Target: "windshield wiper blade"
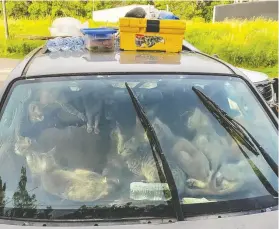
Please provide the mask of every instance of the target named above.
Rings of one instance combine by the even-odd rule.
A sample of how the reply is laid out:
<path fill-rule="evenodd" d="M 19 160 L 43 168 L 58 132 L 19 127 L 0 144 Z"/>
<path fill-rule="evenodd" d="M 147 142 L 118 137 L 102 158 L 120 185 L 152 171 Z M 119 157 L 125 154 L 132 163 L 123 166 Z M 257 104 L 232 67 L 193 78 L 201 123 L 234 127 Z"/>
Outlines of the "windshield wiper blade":
<path fill-rule="evenodd" d="M 258 178 L 269 193 L 274 197 L 278 197 L 278 193 L 273 187 L 264 175 L 251 159 L 247 154 L 236 140 L 237 139 L 234 139 L 240 150 L 243 154 L 244 156 L 247 160 L 250 166 Z"/>
<path fill-rule="evenodd" d="M 257 147 L 264 158 L 273 171 L 277 176 L 278 178 L 278 165 L 266 151 L 253 136 L 242 124 L 228 116 L 235 125 L 242 128 L 251 139 L 256 146 Z"/>
<path fill-rule="evenodd" d="M 161 161 L 166 180 L 170 189 L 171 196 L 172 198 L 171 199 L 177 219 L 178 221 L 182 221 L 184 220 L 184 216 L 182 210 L 177 189 L 174 178 L 173 176 L 169 165 L 162 150 L 160 143 L 154 129 L 151 124 L 138 100 L 132 90 L 129 86 L 127 82 L 126 81 L 125 85 L 127 89 L 138 117 L 147 135 L 151 148 L 153 156 L 155 161 L 157 161 L 157 157 L 156 154 L 157 154 Z M 162 174 L 160 175 L 161 172 L 159 168 L 158 172 L 160 177 L 162 177 Z"/>
<path fill-rule="evenodd" d="M 278 197 L 278 193 L 272 186 L 258 168 L 249 157 L 242 148 L 239 143 L 240 141 L 247 149 L 251 150 L 257 157 L 259 154 L 258 149 L 262 155 L 275 174 L 276 174 L 278 178 L 278 166 L 276 163 L 259 144 L 249 131 L 238 122 L 232 118 L 224 111 L 214 102 L 201 91 L 193 86 L 192 89 L 197 95 L 205 106 L 217 120 L 227 131 L 231 136 L 238 146 L 245 157 L 248 161 L 252 169 L 264 186 L 273 196 Z M 250 141 L 249 136 L 251 139 Z"/>
<path fill-rule="evenodd" d="M 277 175 L 278 178 L 278 166 L 277 164 L 259 143 L 247 129 L 241 124 L 237 121 L 232 118 L 214 102 L 201 91 L 194 87 L 192 87 L 192 90 L 196 93 L 203 103 L 223 127 L 225 127 L 228 132 L 232 135 L 238 140 L 242 139 L 241 140 L 241 143 L 249 150 L 257 156 L 261 153 L 263 157 L 276 175 Z"/>
<path fill-rule="evenodd" d="M 192 87 L 192 89 L 197 95 L 201 100 L 205 106 L 212 114 L 217 120 L 229 133 L 229 134 L 233 136 L 237 139 L 249 150 L 256 156 L 260 155 L 257 149 L 253 143 L 249 138 L 243 131 L 239 129 L 239 127 L 234 125 L 231 118 L 227 115 L 225 111 L 224 111 L 215 103 L 201 91 L 194 87 Z"/>

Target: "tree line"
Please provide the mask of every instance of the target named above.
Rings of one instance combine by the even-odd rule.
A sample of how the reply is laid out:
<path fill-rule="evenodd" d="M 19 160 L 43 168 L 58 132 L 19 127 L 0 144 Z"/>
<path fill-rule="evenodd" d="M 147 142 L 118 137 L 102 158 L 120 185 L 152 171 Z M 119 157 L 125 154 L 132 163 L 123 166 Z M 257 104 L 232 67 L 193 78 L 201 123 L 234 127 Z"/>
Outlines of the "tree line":
<path fill-rule="evenodd" d="M 36 197 L 34 194 L 30 195 L 27 190 L 27 181 L 26 168 L 22 166 L 20 178 L 17 189 L 14 193 L 11 201 L 8 201 L 9 202 L 13 201 L 13 206 L 15 207 L 9 210 L 10 211 L 5 211 L 5 206 L 7 203 L 7 199 L 6 201 L 5 199 L 6 185 L 2 180 L 0 176 L 0 216 L 13 217 L 21 218 L 26 217 L 30 217 L 32 218 L 37 213 L 36 206 Z"/>
<path fill-rule="evenodd" d="M 93 10 L 100 10 L 134 4 L 154 4 L 159 9 L 165 10 L 168 5 L 170 11 L 183 19 L 192 19 L 197 17 L 202 18 L 206 21 L 211 21 L 213 13 L 214 5 L 227 4 L 234 2 L 229 0 L 215 1 L 206 0 L 186 1 L 180 1 L 162 0 L 158 1 L 146 0 L 127 0 L 107 1 L 95 0 L 93 6 L 93 0 L 83 0 L 67 1 L 63 0 L 43 1 L 34 1 L 30 0 L 20 1 L 13 1 L 7 0 L 6 5 L 8 17 L 19 19 L 23 18 L 36 19 L 47 17 L 52 17 L 52 18 L 68 16 L 73 17 L 91 19 Z M 0 9 L 0 14 L 2 14 L 2 9 Z"/>

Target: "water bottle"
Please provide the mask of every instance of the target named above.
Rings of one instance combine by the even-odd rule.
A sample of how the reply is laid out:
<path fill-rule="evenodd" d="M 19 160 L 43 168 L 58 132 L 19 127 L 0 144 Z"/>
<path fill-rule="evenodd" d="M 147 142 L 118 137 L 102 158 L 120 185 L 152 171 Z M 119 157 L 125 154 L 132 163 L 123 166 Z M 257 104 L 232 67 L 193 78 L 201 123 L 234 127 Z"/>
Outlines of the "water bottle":
<path fill-rule="evenodd" d="M 49 57 L 52 59 L 56 59 L 60 57 L 60 53 L 57 51 L 55 52 L 51 52 L 49 53 Z"/>
<path fill-rule="evenodd" d="M 63 58 L 68 58 L 72 56 L 72 54 L 71 50 L 66 50 L 62 52 L 61 55 Z"/>
<path fill-rule="evenodd" d="M 55 41 L 55 39 L 51 39 L 50 41 L 49 39 L 46 46 L 47 48 L 50 52 L 55 52 L 59 51 L 60 48 L 59 47 Z"/>
<path fill-rule="evenodd" d="M 73 52 L 72 53 L 72 57 L 82 57 L 84 53 L 81 49 Z"/>
<path fill-rule="evenodd" d="M 78 43 L 82 49 L 84 47 L 85 41 L 84 37 L 78 37 Z"/>
<path fill-rule="evenodd" d="M 63 51 L 67 51 L 71 50 L 73 46 L 73 42 L 72 38 L 68 37 L 66 38 L 61 38 L 62 42 L 61 43 L 61 48 Z"/>
<path fill-rule="evenodd" d="M 77 39 L 77 37 L 73 37 L 71 38 L 72 40 L 72 45 L 71 50 L 74 51 L 78 51 L 80 48 L 79 43 Z"/>
<path fill-rule="evenodd" d="M 170 194 L 166 196 L 165 197 L 164 192 L 170 192 L 169 189 L 168 184 L 162 183 L 148 183 L 138 182 L 134 182 L 130 184 L 130 198 L 134 200 L 138 200 L 142 201 L 143 200 L 147 200 L 152 201 L 150 200 L 157 201 L 166 201 L 170 199 L 172 199 L 171 198 Z"/>
<path fill-rule="evenodd" d="M 64 42 L 63 38 L 59 37 L 58 37 L 54 39 L 54 41 L 59 49 L 59 52 L 61 50 L 64 43 Z"/>
<path fill-rule="evenodd" d="M 72 50 L 75 51 L 79 51 L 83 49 L 84 45 L 84 41 L 82 37 L 73 37 L 72 39 L 73 43 Z"/>

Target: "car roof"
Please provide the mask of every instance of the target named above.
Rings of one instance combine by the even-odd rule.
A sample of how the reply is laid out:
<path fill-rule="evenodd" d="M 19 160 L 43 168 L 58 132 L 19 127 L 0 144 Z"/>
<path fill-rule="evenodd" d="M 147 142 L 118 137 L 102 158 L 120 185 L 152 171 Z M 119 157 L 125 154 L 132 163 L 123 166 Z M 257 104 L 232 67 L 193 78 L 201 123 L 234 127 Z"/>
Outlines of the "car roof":
<path fill-rule="evenodd" d="M 27 57 L 13 72 L 14 78 L 22 76 L 27 77 L 61 75 L 68 75 L 98 73 L 171 73 L 182 73 L 205 74 L 222 74 L 226 75 L 231 74 L 235 74 L 231 67 L 212 57 L 202 53 L 194 51 L 183 51 L 180 53 L 172 53 L 143 51 L 117 51 L 106 53 L 96 53 L 85 50 L 81 51 L 62 52 L 52 53 L 46 52 L 44 48 L 39 48 Z"/>

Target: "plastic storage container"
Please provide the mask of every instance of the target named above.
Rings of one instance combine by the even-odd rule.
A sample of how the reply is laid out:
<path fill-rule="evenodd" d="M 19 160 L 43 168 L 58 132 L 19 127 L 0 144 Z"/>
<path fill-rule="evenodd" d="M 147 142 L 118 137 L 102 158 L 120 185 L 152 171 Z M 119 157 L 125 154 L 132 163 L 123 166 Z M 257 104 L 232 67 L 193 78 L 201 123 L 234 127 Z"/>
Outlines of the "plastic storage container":
<path fill-rule="evenodd" d="M 118 31 L 114 29 L 104 28 L 98 28 L 96 29 L 83 29 L 81 30 L 82 32 L 85 36 L 85 46 L 88 50 L 97 52 L 99 51 L 104 52 L 109 51 L 113 51 L 115 46 L 114 43 L 114 34 Z"/>
<path fill-rule="evenodd" d="M 120 32 L 120 48 L 123 50 L 149 50 L 158 51 L 175 52 L 179 52 L 182 50 L 182 46 L 184 35 L 186 28 L 186 22 L 181 20 L 153 20 L 134 18 L 119 18 Z"/>

